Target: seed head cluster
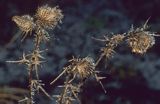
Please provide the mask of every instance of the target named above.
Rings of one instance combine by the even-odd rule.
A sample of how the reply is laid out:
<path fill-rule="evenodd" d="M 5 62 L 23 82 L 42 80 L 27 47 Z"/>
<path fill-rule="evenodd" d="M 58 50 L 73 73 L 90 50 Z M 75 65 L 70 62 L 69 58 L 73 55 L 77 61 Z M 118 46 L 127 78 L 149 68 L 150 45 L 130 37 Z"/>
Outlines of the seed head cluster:
<path fill-rule="evenodd" d="M 45 29 L 54 29 L 58 24 L 59 22 L 60 24 L 63 17 L 62 11 L 60 10 L 58 6 L 54 7 L 54 8 L 47 6 L 49 5 L 44 5 L 46 6 L 39 7 L 36 12 L 34 18 L 29 15 L 17 16 L 13 16 L 12 19 L 17 25 L 20 29 L 21 31 L 25 33 L 25 36 L 22 38 L 24 39 L 30 31 L 30 35 L 34 29 L 35 30 L 37 34 L 42 33 L 44 33 L 43 35 L 49 34 L 47 33 L 46 33 Z M 43 37 L 42 34 L 41 36 Z M 45 30 L 45 33 L 44 32 Z"/>

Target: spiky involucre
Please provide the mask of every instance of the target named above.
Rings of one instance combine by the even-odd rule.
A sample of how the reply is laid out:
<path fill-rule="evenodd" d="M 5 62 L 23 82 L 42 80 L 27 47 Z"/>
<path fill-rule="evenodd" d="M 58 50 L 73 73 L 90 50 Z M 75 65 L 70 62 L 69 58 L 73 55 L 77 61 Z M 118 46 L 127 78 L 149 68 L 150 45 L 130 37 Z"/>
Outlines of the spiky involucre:
<path fill-rule="evenodd" d="M 128 44 L 130 45 L 128 46 L 132 48 L 132 52 L 142 54 L 144 53 L 155 44 L 155 39 L 153 35 L 152 37 L 152 34 L 148 32 L 144 31 L 140 31 L 140 32 L 133 33 L 135 32 L 130 33 L 130 35 L 128 39 L 127 40 Z"/>
<path fill-rule="evenodd" d="M 83 78 L 81 79 L 86 78 L 88 78 L 92 73 L 93 75 L 94 68 L 95 70 L 95 65 L 92 58 L 90 57 L 86 57 L 81 59 L 80 58 L 76 59 L 74 57 L 71 61 L 70 59 L 71 64 L 70 67 L 72 69 L 69 71 L 75 75 L 76 73 L 79 77 L 80 75 L 80 78 Z"/>
<path fill-rule="evenodd" d="M 49 7 L 46 5 L 45 6 L 39 7 L 37 11 L 35 16 L 37 20 L 38 21 L 36 21 L 38 25 L 42 26 L 43 28 L 52 29 L 59 23 L 57 22 L 61 22 L 61 20 L 63 17 L 62 11 L 57 7 L 59 6 L 57 6 L 53 8 Z"/>
<path fill-rule="evenodd" d="M 35 24 L 34 26 L 33 18 L 29 15 L 25 15 L 21 16 L 13 16 L 12 19 L 18 26 L 22 32 L 24 32 L 26 35 L 28 32 L 32 32 L 34 28 Z"/>

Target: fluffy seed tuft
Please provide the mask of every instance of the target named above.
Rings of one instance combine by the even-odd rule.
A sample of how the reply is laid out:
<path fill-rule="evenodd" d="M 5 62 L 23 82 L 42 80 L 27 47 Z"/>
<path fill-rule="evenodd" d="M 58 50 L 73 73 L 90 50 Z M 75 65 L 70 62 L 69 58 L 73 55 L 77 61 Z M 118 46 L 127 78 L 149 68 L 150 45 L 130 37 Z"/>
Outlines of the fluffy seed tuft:
<path fill-rule="evenodd" d="M 43 27 L 48 29 L 52 29 L 59 23 L 57 22 L 61 22 L 61 20 L 63 17 L 62 11 L 57 7 L 59 6 L 57 6 L 53 8 L 49 7 L 46 5 L 45 6 L 39 7 L 35 16 L 37 20 L 36 22 L 38 22 L 36 23 Z"/>

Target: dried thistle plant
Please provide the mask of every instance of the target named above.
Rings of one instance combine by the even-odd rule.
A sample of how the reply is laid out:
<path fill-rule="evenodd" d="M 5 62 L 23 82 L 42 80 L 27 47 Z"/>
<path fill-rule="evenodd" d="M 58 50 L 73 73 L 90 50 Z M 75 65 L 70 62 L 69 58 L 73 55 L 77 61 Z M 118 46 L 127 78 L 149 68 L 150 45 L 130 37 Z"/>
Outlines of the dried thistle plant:
<path fill-rule="evenodd" d="M 63 88 L 64 88 L 63 92 L 59 95 L 55 96 L 57 97 L 57 104 L 73 104 L 73 101 L 76 99 L 79 104 L 81 104 L 80 99 L 79 101 L 78 96 L 81 90 L 80 91 L 82 85 L 84 84 L 86 79 L 89 79 L 90 76 L 94 76 L 96 79 L 101 85 L 105 92 L 107 92 L 106 91 L 103 85 L 100 80 L 106 78 L 104 77 L 98 77 L 98 75 L 97 75 L 99 71 L 96 70 L 96 68 L 104 56 L 106 59 L 110 59 L 114 55 L 115 51 L 115 48 L 121 44 L 126 42 L 128 46 L 132 48 L 132 52 L 138 53 L 140 54 L 144 54 L 148 49 L 154 45 L 155 41 L 154 36 L 159 36 L 152 33 L 148 31 L 145 31 L 147 23 L 147 21 L 143 26 L 142 28 L 138 28 L 134 30 L 133 27 L 128 33 L 113 35 L 110 37 L 104 36 L 104 39 L 95 39 L 104 42 L 105 42 L 105 47 L 102 47 L 101 50 L 102 52 L 100 56 L 96 62 L 95 63 L 91 57 L 79 58 L 74 58 L 68 61 L 69 63 L 70 64 L 66 67 L 64 67 L 62 73 L 60 73 L 58 77 L 53 80 L 50 84 L 54 84 L 62 75 L 66 73 L 65 77 L 66 77 Z M 72 93 L 73 92 L 72 89 L 73 86 L 78 89 L 76 94 Z M 78 80 L 78 84 L 76 81 L 74 80 Z"/>
<path fill-rule="evenodd" d="M 98 67 L 99 63 L 103 58 L 104 57 L 109 60 L 113 56 L 115 52 L 115 48 L 121 44 L 123 42 L 127 42 L 127 46 L 131 47 L 133 53 L 143 54 L 150 48 L 155 44 L 155 40 L 154 36 L 158 36 L 153 33 L 148 31 L 146 31 L 147 27 L 147 25 L 148 19 L 145 24 L 140 28 L 135 29 L 131 28 L 131 29 L 128 33 L 113 35 L 110 37 L 104 36 L 104 39 L 95 39 L 104 42 L 105 46 L 101 48 L 101 52 L 102 52 L 100 56 L 96 62 L 94 62 L 93 58 L 89 57 L 81 58 L 73 58 L 67 62 L 70 64 L 62 69 L 64 70 L 50 83 L 51 85 L 55 83 L 62 75 L 65 75 L 65 78 L 64 85 L 58 87 L 64 88 L 60 95 L 56 95 L 52 96 L 57 98 L 56 102 L 58 103 L 56 104 L 73 104 L 73 102 L 77 102 L 81 104 L 81 102 L 79 98 L 82 87 L 88 78 L 89 79 L 90 77 L 94 77 L 97 82 L 101 85 L 105 93 L 106 93 L 105 87 L 103 85 L 101 81 L 101 79 L 102 79 L 106 78 L 98 75 L 101 72 L 97 70 L 97 65 Z M 8 61 L 6 62 L 21 64 L 25 64 L 27 67 L 29 79 L 29 83 L 30 95 L 24 99 L 23 99 L 18 102 L 27 102 L 27 104 L 34 104 L 34 98 L 35 94 L 39 92 L 40 89 L 46 96 L 47 96 L 51 99 L 53 98 L 45 91 L 43 87 L 44 85 L 40 79 L 39 78 L 38 71 L 40 68 L 42 63 L 45 62 L 45 58 L 41 54 L 45 51 L 40 49 L 40 44 L 44 42 L 44 41 L 48 41 L 50 37 L 49 36 L 47 30 L 48 29 L 54 29 L 61 21 L 63 17 L 62 11 L 60 10 L 58 6 L 54 7 L 55 8 L 50 7 L 47 5 L 38 8 L 34 16 L 34 17 L 27 15 L 19 16 L 15 16 L 11 19 L 15 22 L 22 32 L 23 37 L 22 40 L 24 40 L 28 34 L 33 34 L 34 38 L 33 40 L 34 42 L 34 48 L 31 53 L 27 54 L 23 53 L 22 59 L 15 61 Z M 34 31 L 34 34 L 31 32 Z"/>
<path fill-rule="evenodd" d="M 149 27 L 147 25 L 149 18 L 142 27 L 134 29 L 132 25 L 132 27 L 128 33 L 121 34 L 115 35 L 113 35 L 113 36 L 109 38 L 109 37 L 104 36 L 105 39 L 95 39 L 99 41 L 105 42 L 105 47 L 101 48 L 102 53 L 101 53 L 100 57 L 99 57 L 97 62 L 96 65 L 96 67 L 105 55 L 106 59 L 110 59 L 114 55 L 115 51 L 114 49 L 119 45 L 126 42 L 129 47 L 131 48 L 133 53 L 142 54 L 146 53 L 147 50 L 152 47 L 155 43 L 155 36 L 159 36 L 152 32 L 145 30 Z"/>
<path fill-rule="evenodd" d="M 27 104 L 33 104 L 35 103 L 34 98 L 35 94 L 40 90 L 47 96 L 51 99 L 51 96 L 46 92 L 42 86 L 45 86 L 43 85 L 41 80 L 39 80 L 38 70 L 39 70 L 42 63 L 46 61 L 43 60 L 45 59 L 42 55 L 43 50 L 40 49 L 40 44 L 43 43 L 43 40 L 47 40 L 50 38 L 46 29 L 54 29 L 56 25 L 60 22 L 63 17 L 63 15 L 58 7 L 55 7 L 53 8 L 46 5 L 45 6 L 39 7 L 34 17 L 32 17 L 29 15 L 17 16 L 13 16 L 12 20 L 15 22 L 22 32 L 22 36 L 24 33 L 22 40 L 24 40 L 28 34 L 32 35 L 32 31 L 35 31 L 34 37 L 33 42 L 34 40 L 34 48 L 32 52 L 26 55 L 23 53 L 22 59 L 15 61 L 8 61 L 6 62 L 21 64 L 25 64 L 27 67 L 29 79 L 29 83 L 30 95 L 24 99 L 19 102 L 27 101 Z M 35 74 L 36 76 L 36 77 L 34 76 Z"/>
<path fill-rule="evenodd" d="M 65 78 L 66 76 L 66 79 L 64 83 L 64 87 L 63 85 L 64 90 L 61 94 L 56 96 L 58 98 L 57 101 L 58 104 L 72 104 L 72 99 L 73 101 L 75 100 L 80 104 L 81 104 L 81 103 L 78 96 L 80 92 L 81 87 L 82 87 L 86 80 L 90 78 L 90 77 L 94 77 L 95 78 L 97 82 L 99 82 L 105 92 L 106 92 L 102 83 L 100 80 L 106 78 L 104 77 L 99 77 L 98 74 L 99 72 L 95 70 L 95 64 L 93 58 L 89 57 L 81 58 L 75 58 L 73 57 L 72 59 L 68 61 L 69 63 L 69 65 L 68 66 L 63 68 L 64 70 L 58 77 L 53 80 L 50 84 L 54 84 L 56 80 L 57 81 L 64 73 L 66 73 Z"/>

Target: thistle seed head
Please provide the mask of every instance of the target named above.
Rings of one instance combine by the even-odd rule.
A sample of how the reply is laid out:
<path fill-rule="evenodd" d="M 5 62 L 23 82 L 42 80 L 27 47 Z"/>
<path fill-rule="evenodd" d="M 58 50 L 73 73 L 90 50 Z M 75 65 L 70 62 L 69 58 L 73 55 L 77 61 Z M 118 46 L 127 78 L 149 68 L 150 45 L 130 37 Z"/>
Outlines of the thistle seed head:
<path fill-rule="evenodd" d="M 132 49 L 132 52 L 142 54 L 144 53 L 155 44 L 155 40 L 154 36 L 152 36 L 149 32 L 143 31 L 139 31 L 141 32 L 135 32 L 137 33 L 132 32 L 128 35 L 130 35 L 128 39 L 127 40 L 129 47 L 133 48 Z"/>
<path fill-rule="evenodd" d="M 86 57 L 81 59 L 80 58 L 76 59 L 74 57 L 71 61 L 70 59 L 71 65 L 70 64 L 71 68 L 71 73 L 75 74 L 79 74 L 77 75 L 81 77 L 80 78 L 84 79 L 82 78 L 88 78 L 93 72 L 95 68 L 95 65 L 92 58 L 90 57 Z"/>
<path fill-rule="evenodd" d="M 39 7 L 35 16 L 37 20 L 38 21 L 36 21 L 38 25 L 42 26 L 43 28 L 52 29 L 59 23 L 57 22 L 61 22 L 61 20 L 63 17 L 62 11 L 57 7 L 57 6 L 53 8 L 49 7 L 46 5 L 45 6 Z"/>
<path fill-rule="evenodd" d="M 33 18 L 29 15 L 24 15 L 22 16 L 13 16 L 12 19 L 18 26 L 22 32 L 24 32 L 26 35 L 28 32 L 32 32 L 33 28 L 34 30 L 35 25 L 33 21 Z"/>

